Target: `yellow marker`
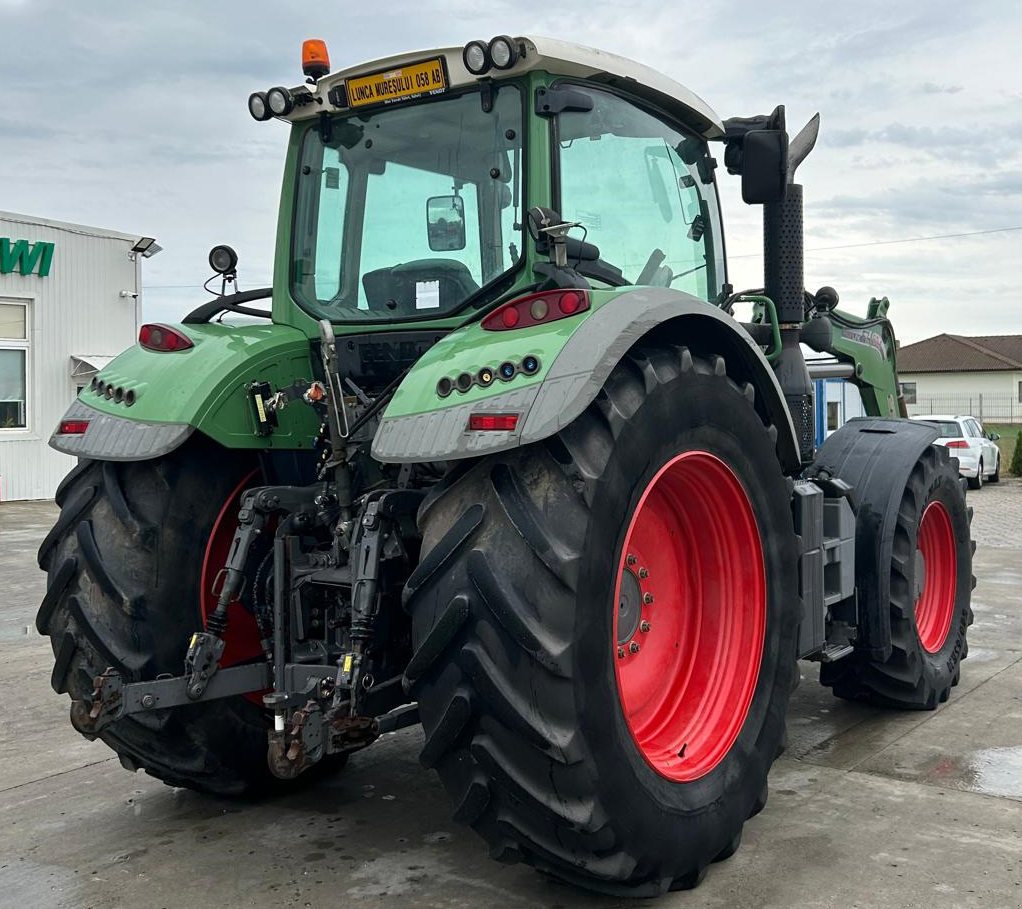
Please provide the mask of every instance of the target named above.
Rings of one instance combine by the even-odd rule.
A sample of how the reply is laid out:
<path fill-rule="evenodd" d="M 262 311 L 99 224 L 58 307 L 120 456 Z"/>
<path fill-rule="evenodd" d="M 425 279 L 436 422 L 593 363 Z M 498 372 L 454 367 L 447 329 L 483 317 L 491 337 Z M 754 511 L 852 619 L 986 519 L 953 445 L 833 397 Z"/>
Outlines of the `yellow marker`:
<path fill-rule="evenodd" d="M 351 654 L 347 654 L 345 657 L 344 666 L 344 672 L 348 673 L 351 671 L 353 659 Z"/>

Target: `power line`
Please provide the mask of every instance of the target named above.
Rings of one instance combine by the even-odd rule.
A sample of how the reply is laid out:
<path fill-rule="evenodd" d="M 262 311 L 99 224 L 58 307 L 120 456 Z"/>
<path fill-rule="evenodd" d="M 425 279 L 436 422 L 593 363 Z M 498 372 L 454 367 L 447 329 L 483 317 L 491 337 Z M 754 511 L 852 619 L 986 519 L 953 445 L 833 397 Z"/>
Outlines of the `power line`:
<path fill-rule="evenodd" d="M 1018 226 L 990 229 L 968 232 L 867 242 L 823 247 L 806 248 L 804 252 L 818 252 L 901 244 L 968 237 L 1016 231 L 1022 230 L 1022 225 Z M 160 285 L 144 284 L 143 289 L 153 290 L 160 289 L 194 289 L 204 287 L 199 284 L 175 285 Z M 763 253 L 729 255 L 727 259 L 762 257 Z"/>
<path fill-rule="evenodd" d="M 967 237 L 1022 230 L 1022 226 L 1008 227 L 942 235 L 867 242 L 805 249 L 806 252 L 828 251 L 919 242 Z M 727 259 L 762 257 L 763 252 L 749 254 L 729 255 Z"/>

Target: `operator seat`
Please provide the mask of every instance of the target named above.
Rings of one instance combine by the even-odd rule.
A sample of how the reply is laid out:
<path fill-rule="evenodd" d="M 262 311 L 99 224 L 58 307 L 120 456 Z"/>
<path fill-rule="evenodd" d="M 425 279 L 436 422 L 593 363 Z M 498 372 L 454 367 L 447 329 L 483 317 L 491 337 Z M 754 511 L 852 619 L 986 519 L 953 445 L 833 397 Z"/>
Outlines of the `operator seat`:
<path fill-rule="evenodd" d="M 367 272 L 362 279 L 369 310 L 387 316 L 399 315 L 413 316 L 430 310 L 416 307 L 417 284 L 421 282 L 438 282 L 440 309 L 447 309 L 466 299 L 477 291 L 479 287 L 465 264 L 455 259 L 417 259 L 416 260 Z"/>

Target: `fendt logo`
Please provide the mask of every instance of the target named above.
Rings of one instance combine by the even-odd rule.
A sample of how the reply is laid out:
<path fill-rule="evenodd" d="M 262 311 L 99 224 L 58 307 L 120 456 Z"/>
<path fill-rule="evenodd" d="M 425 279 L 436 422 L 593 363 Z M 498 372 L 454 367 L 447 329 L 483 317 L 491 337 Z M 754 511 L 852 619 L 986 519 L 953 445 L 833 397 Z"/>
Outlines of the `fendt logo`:
<path fill-rule="evenodd" d="M 41 278 L 49 275 L 54 252 L 55 244 L 51 242 L 38 242 L 31 244 L 26 240 L 11 240 L 10 238 L 0 237 L 0 275 L 12 273 L 17 267 L 22 275 L 30 275 L 35 273 Z"/>

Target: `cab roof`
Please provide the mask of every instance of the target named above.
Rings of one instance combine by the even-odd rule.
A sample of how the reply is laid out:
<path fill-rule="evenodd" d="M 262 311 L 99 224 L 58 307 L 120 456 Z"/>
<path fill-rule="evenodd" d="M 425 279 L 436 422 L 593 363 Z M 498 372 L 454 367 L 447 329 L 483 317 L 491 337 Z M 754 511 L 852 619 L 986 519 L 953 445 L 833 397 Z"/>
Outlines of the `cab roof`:
<path fill-rule="evenodd" d="M 527 72 L 538 70 L 561 76 L 586 80 L 624 89 L 656 105 L 702 134 L 707 140 L 723 136 L 723 125 L 719 116 L 695 93 L 654 69 L 624 57 L 574 43 L 543 37 L 521 36 L 513 39 L 525 52 L 511 69 L 491 71 L 481 77 L 472 74 L 464 66 L 461 46 L 422 50 L 364 62 L 327 75 L 312 86 L 302 85 L 291 90 L 293 95 L 312 95 L 308 102 L 299 104 L 284 119 L 292 121 L 313 117 L 324 111 L 332 112 L 345 110 L 330 101 L 330 91 L 351 77 L 393 69 L 442 54 L 445 59 L 451 88 L 459 88 L 490 79 L 497 81 L 517 78 Z"/>

